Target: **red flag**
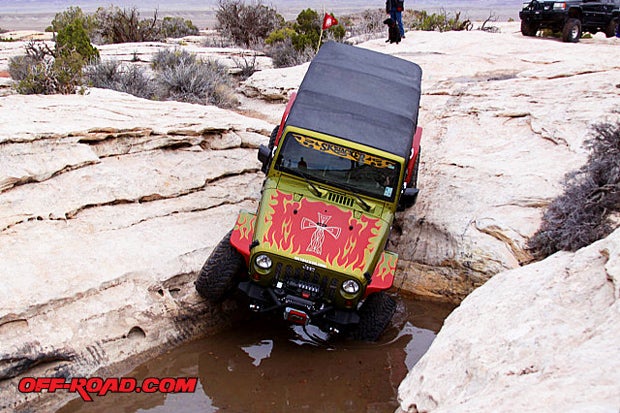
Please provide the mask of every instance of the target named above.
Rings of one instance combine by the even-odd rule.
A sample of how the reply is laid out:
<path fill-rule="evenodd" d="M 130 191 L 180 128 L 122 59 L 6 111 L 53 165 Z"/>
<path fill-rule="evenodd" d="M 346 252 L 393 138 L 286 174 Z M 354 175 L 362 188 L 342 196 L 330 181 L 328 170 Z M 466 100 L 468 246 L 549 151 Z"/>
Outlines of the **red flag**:
<path fill-rule="evenodd" d="M 332 26 L 337 25 L 338 25 L 338 22 L 336 18 L 327 13 L 325 13 L 323 21 L 322 30 L 326 30 Z"/>

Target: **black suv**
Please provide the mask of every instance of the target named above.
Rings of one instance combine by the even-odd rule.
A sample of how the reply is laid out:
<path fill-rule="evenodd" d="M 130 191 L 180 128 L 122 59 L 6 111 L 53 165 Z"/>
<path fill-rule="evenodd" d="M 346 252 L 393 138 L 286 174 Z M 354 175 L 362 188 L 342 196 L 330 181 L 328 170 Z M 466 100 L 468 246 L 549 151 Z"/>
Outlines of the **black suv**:
<path fill-rule="evenodd" d="M 554 32 L 561 33 L 563 42 L 578 42 L 583 32 L 595 33 L 604 32 L 607 37 L 612 37 L 617 33 L 620 13 L 620 0 L 580 0 L 558 1 L 541 1 L 534 0 L 525 4 L 519 15 L 521 22 L 521 33 L 526 36 L 535 36 L 539 29 L 549 29 Z"/>

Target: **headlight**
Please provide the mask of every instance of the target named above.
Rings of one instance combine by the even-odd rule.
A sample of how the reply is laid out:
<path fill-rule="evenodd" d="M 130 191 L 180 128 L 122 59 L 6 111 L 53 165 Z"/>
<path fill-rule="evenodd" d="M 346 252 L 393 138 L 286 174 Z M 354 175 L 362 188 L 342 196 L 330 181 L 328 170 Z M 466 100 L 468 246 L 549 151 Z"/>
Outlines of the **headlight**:
<path fill-rule="evenodd" d="M 270 257 L 264 254 L 259 254 L 255 259 L 255 264 L 260 268 L 264 270 L 268 270 L 272 265 L 272 261 Z"/>
<path fill-rule="evenodd" d="M 566 8 L 566 3 L 557 3 L 557 2 L 553 4 L 554 11 L 555 10 L 565 10 Z"/>
<path fill-rule="evenodd" d="M 351 294 L 355 294 L 360 290 L 360 286 L 359 283 L 353 280 L 347 280 L 343 282 L 342 286 L 342 290 L 346 293 Z"/>

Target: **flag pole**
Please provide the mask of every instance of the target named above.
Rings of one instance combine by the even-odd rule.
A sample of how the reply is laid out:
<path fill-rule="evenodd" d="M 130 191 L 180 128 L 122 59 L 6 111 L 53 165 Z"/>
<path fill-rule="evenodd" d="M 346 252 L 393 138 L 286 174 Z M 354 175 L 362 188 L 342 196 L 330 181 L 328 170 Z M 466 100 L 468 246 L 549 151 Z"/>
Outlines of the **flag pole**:
<path fill-rule="evenodd" d="M 321 28 L 320 35 L 317 47 L 317 54 L 319 50 L 321 45 L 323 34 L 324 29 L 323 28 L 323 24 L 325 13 L 325 7 L 323 4 L 323 20 L 321 20 Z"/>

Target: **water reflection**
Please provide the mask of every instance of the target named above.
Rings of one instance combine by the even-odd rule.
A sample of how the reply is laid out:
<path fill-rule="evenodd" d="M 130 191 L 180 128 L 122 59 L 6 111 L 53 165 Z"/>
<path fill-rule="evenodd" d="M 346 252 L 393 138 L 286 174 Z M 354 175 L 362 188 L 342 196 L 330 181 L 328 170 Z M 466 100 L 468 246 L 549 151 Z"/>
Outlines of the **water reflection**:
<path fill-rule="evenodd" d="M 452 307 L 402 299 L 392 325 L 380 343 L 361 343 L 341 340 L 327 344 L 321 341 L 320 332 L 289 326 L 277 320 L 254 317 L 236 323 L 232 329 L 215 336 L 190 343 L 143 365 L 127 375 L 142 380 L 147 377 L 199 377 L 199 384 L 194 394 L 109 394 L 90 403 L 74 400 L 61 409 L 59 413 L 82 412 L 175 412 L 232 412 L 236 413 L 271 412 L 360 412 L 372 413 L 393 412 L 397 405 L 396 398 L 397 387 L 408 371 L 426 351 Z"/>

